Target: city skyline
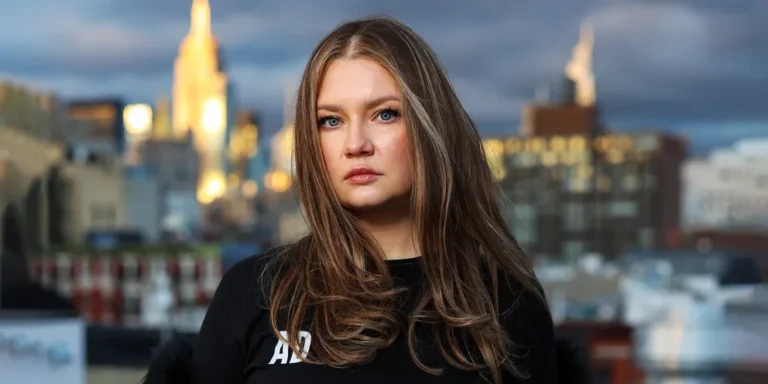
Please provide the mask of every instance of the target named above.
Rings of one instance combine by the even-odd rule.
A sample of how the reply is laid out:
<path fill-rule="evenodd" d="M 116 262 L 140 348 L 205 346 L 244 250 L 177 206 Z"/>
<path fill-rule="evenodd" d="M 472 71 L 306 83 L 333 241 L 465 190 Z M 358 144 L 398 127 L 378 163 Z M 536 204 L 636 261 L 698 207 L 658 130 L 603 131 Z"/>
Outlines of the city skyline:
<path fill-rule="evenodd" d="M 272 131 L 280 127 L 286 82 L 295 82 L 311 49 L 322 35 L 344 19 L 385 12 L 406 22 L 430 42 L 447 68 L 466 107 L 485 135 L 515 133 L 521 105 L 533 99 L 537 88 L 544 86 L 556 91 L 583 21 L 593 24 L 595 32 L 595 70 L 598 102 L 605 108 L 607 124 L 622 129 L 644 128 L 667 129 L 691 136 L 695 148 L 722 145 L 742 137 L 759 136 L 768 129 L 768 113 L 761 96 L 768 87 L 768 29 L 761 21 L 768 17 L 768 3 L 758 0 L 745 0 L 730 4 L 706 0 L 668 2 L 588 0 L 572 4 L 548 0 L 535 3 L 478 1 L 471 7 L 457 0 L 442 1 L 431 6 L 398 0 L 383 2 L 340 0 L 333 6 L 298 0 L 261 2 L 237 0 L 211 0 L 213 31 L 220 40 L 229 73 L 245 106 L 263 110 L 266 128 Z M 179 43 L 189 28 L 189 0 L 116 2 L 112 4 L 90 0 L 76 0 L 66 3 L 41 0 L 31 3 L 10 3 L 0 6 L 0 22 L 14 32 L 0 38 L 0 50 L 5 53 L 0 66 L 0 75 L 72 97 L 124 96 L 130 102 L 152 102 L 158 94 L 171 95 L 173 60 Z"/>

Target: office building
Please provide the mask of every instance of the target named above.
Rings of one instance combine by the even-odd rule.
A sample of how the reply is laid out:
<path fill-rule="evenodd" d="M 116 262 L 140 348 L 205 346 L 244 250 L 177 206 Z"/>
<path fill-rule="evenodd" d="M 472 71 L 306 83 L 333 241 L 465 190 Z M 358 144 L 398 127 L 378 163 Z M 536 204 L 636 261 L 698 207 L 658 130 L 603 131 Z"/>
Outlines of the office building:
<path fill-rule="evenodd" d="M 124 115 L 125 103 L 119 99 L 94 99 L 90 100 L 75 100 L 70 102 L 67 109 L 70 117 L 76 120 L 86 123 L 84 132 L 79 132 L 78 145 L 86 145 L 90 149 L 98 152 L 111 151 L 123 155 L 126 145 L 126 132 L 124 122 Z M 64 136 L 69 136 L 65 131 Z"/>
<path fill-rule="evenodd" d="M 700 229 L 736 229 L 741 228 L 768 229 L 768 139 L 745 139 L 728 148 L 716 149 L 706 158 L 688 160 L 684 167 L 684 226 L 686 230 L 693 231 Z"/>
<path fill-rule="evenodd" d="M 58 185 L 59 174 L 57 165 L 64 157 L 64 151 L 58 141 L 60 132 L 71 128 L 72 123 L 53 94 L 37 91 L 16 83 L 2 82 L 0 86 L 0 212 L 2 216 L 0 223 L 0 249 L 19 255 L 38 254 L 52 244 L 59 244 L 64 240 L 60 230 L 67 224 L 62 222 L 61 209 L 67 203 L 61 201 Z"/>
<path fill-rule="evenodd" d="M 85 243 L 90 233 L 102 231 L 116 231 L 125 229 L 127 225 L 126 190 L 120 161 L 117 157 L 103 154 L 91 153 L 82 157 L 83 151 L 73 151 L 74 155 L 70 155 L 68 161 L 61 166 L 61 173 L 62 181 L 66 187 L 64 192 L 66 204 L 66 209 L 63 214 L 67 223 L 65 234 L 68 244 L 81 244 Z"/>
<path fill-rule="evenodd" d="M 590 24 L 582 25 L 579 41 L 574 48 L 571 59 L 565 67 L 563 79 L 563 90 L 560 103 L 537 102 L 526 105 L 522 110 L 521 119 L 520 134 L 525 137 L 567 135 L 584 135 L 591 136 L 600 133 L 601 129 L 599 108 L 597 104 L 596 85 L 595 78 L 592 67 L 594 44 L 594 32 Z"/>
<path fill-rule="evenodd" d="M 519 243 L 529 254 L 552 257 L 577 258 L 587 253 L 596 252 L 610 258 L 632 249 L 652 249 L 676 246 L 682 241 L 679 231 L 680 197 L 680 169 L 685 156 L 686 144 L 680 138 L 658 133 L 637 134 L 605 134 L 594 137 L 583 135 L 494 139 L 485 140 L 489 162 L 506 196 L 511 202 L 505 212 L 505 216 Z"/>
<path fill-rule="evenodd" d="M 198 225 L 201 217 L 200 205 L 197 199 L 197 192 L 199 169 L 199 158 L 190 136 L 185 140 L 162 140 L 150 139 L 143 144 L 140 151 L 143 166 L 150 169 L 156 181 L 161 197 L 159 213 L 161 225 L 165 229 L 173 231 L 188 231 Z"/>

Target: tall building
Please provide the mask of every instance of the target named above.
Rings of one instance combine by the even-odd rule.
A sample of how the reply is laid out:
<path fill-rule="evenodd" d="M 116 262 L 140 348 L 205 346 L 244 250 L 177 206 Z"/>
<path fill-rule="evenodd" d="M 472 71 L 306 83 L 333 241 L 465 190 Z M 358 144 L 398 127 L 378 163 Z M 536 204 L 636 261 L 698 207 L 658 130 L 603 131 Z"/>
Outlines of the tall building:
<path fill-rule="evenodd" d="M 713 151 L 707 158 L 687 160 L 684 169 L 684 228 L 689 231 L 705 229 L 760 229 L 764 231 L 768 226 L 768 153 L 768 138 L 764 139 L 746 139 L 738 142 L 730 148 L 723 148 Z"/>
<path fill-rule="evenodd" d="M 589 24 L 583 24 L 580 31 L 580 38 L 577 44 L 572 51 L 572 58 L 565 68 L 566 82 L 565 98 L 574 101 L 576 105 L 583 107 L 594 107 L 596 104 L 596 86 L 594 74 L 592 68 L 592 64 L 594 52 L 594 34 L 593 27 Z M 573 84 L 575 87 L 568 87 L 567 84 Z"/>
<path fill-rule="evenodd" d="M 184 140 L 147 140 L 140 150 L 140 156 L 144 165 L 151 169 L 154 177 L 158 183 L 157 187 L 160 194 L 159 211 L 159 218 L 163 228 L 175 232 L 182 232 L 191 230 L 197 226 L 200 218 L 200 211 L 196 190 L 198 185 L 199 165 L 199 155 L 194 149 L 190 136 Z"/>
<path fill-rule="evenodd" d="M 192 133 L 195 147 L 200 157 L 200 174 L 197 195 L 198 200 L 203 203 L 209 203 L 226 193 L 226 179 L 225 152 L 228 121 L 228 95 L 230 90 L 227 76 L 223 71 L 219 45 L 211 30 L 210 8 L 207 0 L 194 0 L 192 5 L 190 30 L 182 42 L 174 66 L 173 105 L 173 129 L 176 136 L 182 138 Z"/>
<path fill-rule="evenodd" d="M 594 39 L 593 29 L 588 23 L 582 26 L 579 41 L 573 50 L 571 59 L 565 67 L 563 81 L 563 92 L 560 103 L 537 102 L 526 105 L 522 111 L 520 133 L 525 136 L 582 135 L 594 135 L 600 132 L 599 112 L 596 101 L 596 83 L 592 68 Z"/>
<path fill-rule="evenodd" d="M 594 38 L 591 26 L 584 25 L 571 60 L 565 67 L 563 99 L 558 103 L 540 102 L 524 107 L 520 136 L 485 140 L 485 147 L 489 163 L 502 189 L 513 204 L 505 213 L 506 219 L 522 247 L 530 254 L 575 259 L 593 251 L 612 259 L 625 252 L 638 249 L 661 249 L 681 246 L 683 241 L 680 229 L 682 165 L 685 158 L 687 143 L 679 137 L 655 132 L 624 134 L 608 132 L 602 126 L 596 100 L 595 78 L 592 72 L 592 55 Z"/>
<path fill-rule="evenodd" d="M 679 246 L 680 184 L 680 169 L 685 156 L 686 143 L 678 137 L 655 133 L 637 134 L 605 134 L 593 138 L 583 135 L 520 138 L 490 139 L 485 142 L 490 164 L 505 194 L 512 204 L 505 213 L 506 219 L 522 247 L 531 254 L 574 259 L 591 252 L 597 252 L 611 259 L 627 251 L 639 249 L 660 249 Z"/>
<path fill-rule="evenodd" d="M 82 244 L 86 242 L 89 233 L 97 231 L 111 231 L 125 229 L 127 219 L 125 188 L 125 184 L 120 163 L 114 154 L 91 154 L 84 158 L 75 154 L 69 156 L 69 161 L 61 165 L 61 174 L 65 189 L 64 197 L 66 209 L 64 217 L 66 221 L 65 239 L 67 243 Z"/>
<path fill-rule="evenodd" d="M 521 133 L 525 136 L 544 136 L 567 135 L 591 135 L 600 131 L 599 118 L 599 112 L 596 107 L 584 107 L 573 104 L 545 104 L 533 103 L 525 106 L 521 115 Z"/>
<path fill-rule="evenodd" d="M 56 95 L 31 89 L 23 85 L 9 82 L 0 82 L 0 217 L 0 248 L 18 255 L 30 255 L 44 250 L 50 245 L 57 245 L 63 242 L 62 230 L 66 225 L 60 213 L 67 203 L 62 201 L 59 186 L 60 175 L 57 166 L 64 158 L 65 151 L 62 145 L 54 140 L 60 139 L 60 133 L 68 131 L 72 125 L 79 125 L 66 116 L 66 110 L 57 100 Z"/>

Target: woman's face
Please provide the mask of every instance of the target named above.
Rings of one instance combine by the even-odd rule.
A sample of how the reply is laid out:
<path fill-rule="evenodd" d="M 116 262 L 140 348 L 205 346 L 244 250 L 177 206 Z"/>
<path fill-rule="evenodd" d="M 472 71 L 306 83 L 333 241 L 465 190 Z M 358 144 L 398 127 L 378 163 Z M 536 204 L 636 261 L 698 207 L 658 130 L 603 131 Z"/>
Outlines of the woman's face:
<path fill-rule="evenodd" d="M 385 69 L 373 61 L 365 59 L 340 59 L 331 63 L 326 72 L 319 92 L 317 109 L 320 144 L 326 167 L 335 192 L 344 206 L 355 211 L 363 211 L 383 206 L 388 203 L 408 199 L 412 186 L 412 181 L 406 123 L 401 116 L 402 107 L 401 94 L 394 80 Z"/>

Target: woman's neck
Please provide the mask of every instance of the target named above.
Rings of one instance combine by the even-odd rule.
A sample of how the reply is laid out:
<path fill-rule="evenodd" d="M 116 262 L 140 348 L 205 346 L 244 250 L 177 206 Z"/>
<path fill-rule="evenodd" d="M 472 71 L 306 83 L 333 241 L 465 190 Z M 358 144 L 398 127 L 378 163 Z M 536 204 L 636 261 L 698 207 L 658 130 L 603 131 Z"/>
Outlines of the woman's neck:
<path fill-rule="evenodd" d="M 414 228 L 412 220 L 409 214 L 399 215 L 386 215 L 386 217 L 379 215 L 368 214 L 358 215 L 359 222 L 363 229 L 370 233 L 380 246 L 387 260 L 391 260 L 406 259 L 420 256 L 420 250 L 418 246 L 418 239 L 414 232 Z"/>

